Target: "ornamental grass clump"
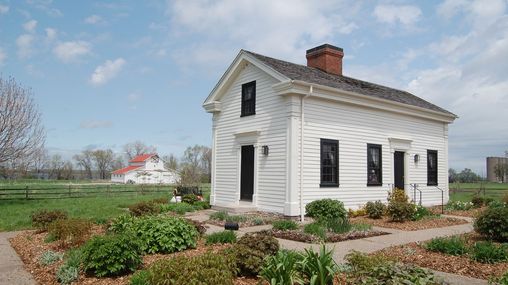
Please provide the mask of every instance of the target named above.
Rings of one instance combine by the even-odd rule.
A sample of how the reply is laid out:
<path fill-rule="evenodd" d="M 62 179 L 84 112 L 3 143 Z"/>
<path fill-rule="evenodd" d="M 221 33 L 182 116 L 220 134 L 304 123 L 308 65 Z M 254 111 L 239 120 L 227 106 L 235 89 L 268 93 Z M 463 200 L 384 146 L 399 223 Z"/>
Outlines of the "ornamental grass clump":
<path fill-rule="evenodd" d="M 483 263 L 487 263 L 491 264 L 499 262 L 504 262 L 508 261 L 508 245 L 505 244 L 501 245 L 497 245 L 490 241 L 481 241 L 475 243 L 471 249 L 471 258 L 476 261 Z"/>
<path fill-rule="evenodd" d="M 455 236 L 453 237 L 440 237 L 434 238 L 428 242 L 424 245 L 425 249 L 432 251 L 437 252 L 458 256 L 466 254 L 468 250 L 466 243 L 463 238 Z"/>
<path fill-rule="evenodd" d="M 290 230 L 294 230 L 298 229 L 298 225 L 295 221 L 291 220 L 278 220 L 272 222 L 273 229 L 278 230 L 285 231 Z"/>
<path fill-rule="evenodd" d="M 221 244 L 232 243 L 236 242 L 237 238 L 236 233 L 230 230 L 225 230 L 225 231 L 213 233 L 206 236 L 206 243 L 207 245 L 212 244 Z"/>

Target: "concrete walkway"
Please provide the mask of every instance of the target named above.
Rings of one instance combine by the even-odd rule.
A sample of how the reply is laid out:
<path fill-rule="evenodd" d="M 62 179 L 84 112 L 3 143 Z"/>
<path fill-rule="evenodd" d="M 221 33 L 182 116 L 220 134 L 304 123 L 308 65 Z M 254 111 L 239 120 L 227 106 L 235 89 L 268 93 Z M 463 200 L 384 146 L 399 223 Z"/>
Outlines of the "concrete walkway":
<path fill-rule="evenodd" d="M 35 280 L 32 277 L 23 267 L 23 263 L 17 254 L 11 246 L 8 239 L 15 236 L 19 233 L 17 232 L 0 232 L 0 285 L 32 285 L 36 284 Z"/>

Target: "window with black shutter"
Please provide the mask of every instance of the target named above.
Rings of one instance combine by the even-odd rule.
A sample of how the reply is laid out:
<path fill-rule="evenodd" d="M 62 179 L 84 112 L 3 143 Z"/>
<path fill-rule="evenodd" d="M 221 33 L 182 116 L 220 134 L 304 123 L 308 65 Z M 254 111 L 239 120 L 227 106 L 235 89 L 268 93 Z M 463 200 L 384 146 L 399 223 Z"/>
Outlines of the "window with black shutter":
<path fill-rule="evenodd" d="M 241 112 L 241 116 L 248 116 L 253 115 L 255 114 L 256 92 L 256 81 L 251 81 L 253 82 L 246 83 L 242 85 L 242 93 Z"/>
<path fill-rule="evenodd" d="M 438 154 L 436 150 L 427 150 L 427 185 L 432 186 L 438 185 Z"/>
<path fill-rule="evenodd" d="M 367 147 L 367 186 L 378 186 L 382 185 L 382 146 L 375 144 L 368 144 Z"/>
<path fill-rule="evenodd" d="M 321 152 L 320 158 L 321 174 L 321 180 L 320 187 L 336 187 L 339 185 L 338 182 L 338 140 L 321 139 L 321 144 L 320 148 Z"/>

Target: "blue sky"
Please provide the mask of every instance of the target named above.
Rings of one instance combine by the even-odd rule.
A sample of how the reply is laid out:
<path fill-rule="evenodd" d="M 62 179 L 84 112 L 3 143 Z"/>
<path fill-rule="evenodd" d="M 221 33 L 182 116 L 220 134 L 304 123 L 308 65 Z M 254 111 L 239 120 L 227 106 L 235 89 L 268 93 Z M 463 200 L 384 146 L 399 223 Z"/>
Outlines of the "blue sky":
<path fill-rule="evenodd" d="M 186 146 L 197 144 L 211 145 L 210 117 L 200 105 L 241 48 L 270 56 L 305 64 L 305 50 L 326 42 L 345 48 L 344 75 L 407 90 L 461 116 L 450 128 L 450 166 L 457 168 L 470 167 L 480 172 L 484 170 L 485 156 L 502 155 L 508 148 L 508 32 L 507 0 L 385 1 L 314 1 L 294 0 L 272 1 L 223 0 L 213 1 L 101 1 L 0 0 L 0 72 L 3 77 L 12 76 L 23 85 L 31 88 L 43 114 L 44 124 L 47 130 L 47 146 L 50 151 L 67 157 L 87 147 L 111 148 L 120 153 L 122 144 L 137 140 L 156 146 L 161 154 L 173 153 L 180 157 Z"/>

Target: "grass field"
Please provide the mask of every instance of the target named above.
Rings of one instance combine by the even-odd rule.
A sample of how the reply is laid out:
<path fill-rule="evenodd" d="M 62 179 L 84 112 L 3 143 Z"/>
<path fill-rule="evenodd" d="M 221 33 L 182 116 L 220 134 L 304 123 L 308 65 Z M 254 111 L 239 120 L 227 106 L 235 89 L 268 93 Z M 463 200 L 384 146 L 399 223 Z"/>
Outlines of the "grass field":
<path fill-rule="evenodd" d="M 482 196 L 489 197 L 493 198 L 497 200 L 501 200 L 505 195 L 508 195 L 508 183 L 502 183 L 487 182 L 483 183 L 451 183 L 449 187 L 450 189 L 450 200 L 455 201 L 471 201 L 472 197 L 478 194 Z"/>

